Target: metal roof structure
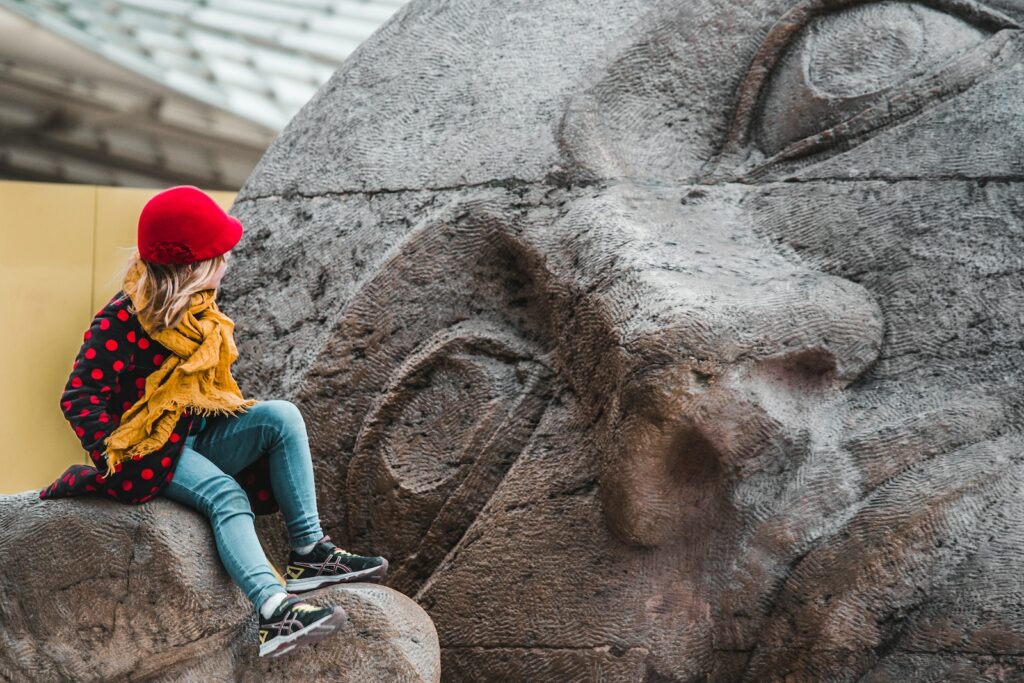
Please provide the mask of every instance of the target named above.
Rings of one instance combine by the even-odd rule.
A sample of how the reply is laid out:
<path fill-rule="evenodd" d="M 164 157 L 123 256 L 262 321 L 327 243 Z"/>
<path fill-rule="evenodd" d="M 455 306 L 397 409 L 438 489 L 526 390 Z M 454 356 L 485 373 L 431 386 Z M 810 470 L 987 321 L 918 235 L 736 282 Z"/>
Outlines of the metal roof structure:
<path fill-rule="evenodd" d="M 238 189 L 274 137 L 358 45 L 405 4 L 403 0 L 7 0 L 0 0 L 0 178 L 150 187 L 186 183 L 210 189 Z"/>

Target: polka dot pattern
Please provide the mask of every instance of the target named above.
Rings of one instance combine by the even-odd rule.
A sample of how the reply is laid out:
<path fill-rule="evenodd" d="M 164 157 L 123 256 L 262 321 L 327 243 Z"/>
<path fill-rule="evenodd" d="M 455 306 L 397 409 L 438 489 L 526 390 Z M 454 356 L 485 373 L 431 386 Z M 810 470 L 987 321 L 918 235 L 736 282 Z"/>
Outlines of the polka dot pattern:
<path fill-rule="evenodd" d="M 42 500 L 84 495 L 101 495 L 126 504 L 142 504 L 158 496 L 161 488 L 173 479 L 176 464 L 192 421 L 199 418 L 186 413 L 182 416 L 168 440 L 160 449 L 140 457 L 127 459 L 115 466 L 115 472 L 108 477 L 105 440 L 122 419 L 122 415 L 144 396 L 146 378 L 170 357 L 170 351 L 147 335 L 134 315 L 125 310 L 130 300 L 120 291 L 96 315 L 88 330 L 83 335 L 83 342 L 61 397 L 61 409 L 95 466 L 73 464 L 57 479 L 38 493 Z M 234 476 L 245 491 L 255 514 L 270 514 L 280 510 L 270 484 L 268 454 L 264 455 Z"/>

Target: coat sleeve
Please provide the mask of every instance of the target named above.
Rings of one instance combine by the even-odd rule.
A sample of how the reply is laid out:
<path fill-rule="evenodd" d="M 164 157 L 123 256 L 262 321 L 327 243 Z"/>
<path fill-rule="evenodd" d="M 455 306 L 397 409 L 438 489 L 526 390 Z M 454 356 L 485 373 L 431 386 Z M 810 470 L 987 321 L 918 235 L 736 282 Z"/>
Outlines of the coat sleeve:
<path fill-rule="evenodd" d="M 103 441 L 116 425 L 116 419 L 109 409 L 109 403 L 120 374 L 133 360 L 133 347 L 125 336 L 128 327 L 127 300 L 115 298 L 98 313 L 84 335 L 84 339 L 61 397 L 62 412 L 100 472 L 105 472 L 107 467 Z"/>

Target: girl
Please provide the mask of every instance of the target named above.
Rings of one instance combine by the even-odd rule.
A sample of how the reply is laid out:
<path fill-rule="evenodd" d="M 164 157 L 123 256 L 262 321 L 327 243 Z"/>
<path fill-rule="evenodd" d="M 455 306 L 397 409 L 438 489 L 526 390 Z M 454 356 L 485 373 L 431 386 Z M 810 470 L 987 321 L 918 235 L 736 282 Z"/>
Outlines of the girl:
<path fill-rule="evenodd" d="M 143 208 L 138 222 L 138 248 L 125 269 L 122 289 L 98 312 L 87 332 L 61 399 L 61 408 L 96 467 L 75 464 L 39 494 L 42 499 L 94 494 L 128 504 L 142 504 L 160 495 L 198 510 L 210 519 L 222 565 L 253 603 L 258 615 L 260 656 L 277 656 L 326 637 L 346 624 L 346 614 L 340 606 L 317 607 L 306 603 L 296 593 L 351 580 L 381 580 L 387 575 L 387 559 L 351 554 L 334 545 L 321 529 L 316 504 L 311 456 L 303 417 L 295 405 L 285 400 L 245 400 L 228 368 L 239 356 L 233 340 L 233 322 L 214 302 L 232 250 L 241 238 L 243 226 L 195 186 L 176 186 L 154 195 Z M 266 558 L 254 529 L 254 515 L 282 511 L 291 543 L 284 587 Z"/>

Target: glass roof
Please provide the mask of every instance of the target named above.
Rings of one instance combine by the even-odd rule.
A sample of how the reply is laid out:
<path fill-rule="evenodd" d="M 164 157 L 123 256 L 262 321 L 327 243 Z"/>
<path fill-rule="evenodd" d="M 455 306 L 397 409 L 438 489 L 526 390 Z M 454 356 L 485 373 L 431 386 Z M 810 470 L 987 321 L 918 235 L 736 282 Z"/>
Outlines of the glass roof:
<path fill-rule="evenodd" d="M 301 92 L 309 98 L 351 52 L 404 4 L 402 0 L 69 0 L 0 0 L 0 8 L 18 13 L 126 67 L 202 101 L 279 131 L 302 105 Z M 275 87 L 267 83 L 270 75 L 281 77 Z M 281 79 L 297 79 L 300 83 L 284 85 Z"/>
<path fill-rule="evenodd" d="M 407 2 L 399 0 L 0 0 L 0 123 L 11 133 L 0 141 L 0 177 L 143 186 L 190 183 L 214 189 L 237 189 L 275 136 L 351 53 Z"/>

